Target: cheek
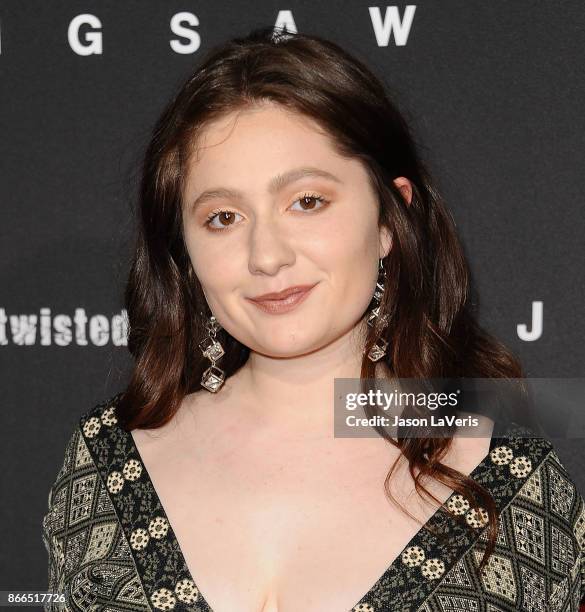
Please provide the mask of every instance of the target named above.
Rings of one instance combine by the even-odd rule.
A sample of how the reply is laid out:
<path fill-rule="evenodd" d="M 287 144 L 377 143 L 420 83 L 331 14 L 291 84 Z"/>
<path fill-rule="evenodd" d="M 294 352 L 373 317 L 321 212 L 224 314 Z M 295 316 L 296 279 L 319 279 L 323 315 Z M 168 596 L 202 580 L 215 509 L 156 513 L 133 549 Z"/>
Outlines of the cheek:
<path fill-rule="evenodd" d="M 187 250 L 194 272 L 204 289 L 207 295 L 219 291 L 224 287 L 229 285 L 234 276 L 234 271 L 236 264 L 236 258 L 226 258 L 225 255 L 206 245 L 201 243 L 195 244 L 187 238 L 186 242 Z"/>
<path fill-rule="evenodd" d="M 331 254 L 332 258 L 322 264 L 328 275 L 328 290 L 325 294 L 325 303 L 321 305 L 324 311 L 328 312 L 330 323 L 336 328 L 341 326 L 345 327 L 350 324 L 355 324 L 364 314 L 372 299 L 377 278 L 377 267 L 376 253 L 372 254 L 363 249 L 351 249 L 347 248 L 341 252 Z"/>
<path fill-rule="evenodd" d="M 343 266 L 337 273 L 336 289 L 337 299 L 340 305 L 353 316 L 358 317 L 362 315 L 372 299 L 377 278 L 377 266 L 376 254 L 369 253 L 365 250 L 354 251 L 352 257 L 346 257 Z"/>
<path fill-rule="evenodd" d="M 371 300 L 374 292 L 378 274 L 378 245 L 379 235 L 376 223 L 369 223 L 367 227 L 362 224 L 359 228 L 354 225 L 353 231 L 348 232 L 343 243 L 343 248 L 337 252 L 336 257 L 340 264 L 337 270 L 337 277 L 336 288 L 340 299 L 353 314 L 361 315 L 367 307 Z"/>
<path fill-rule="evenodd" d="M 236 267 L 234 259 L 216 258 L 211 257 L 208 255 L 202 255 L 195 260 L 194 270 L 201 283 L 208 293 L 218 293 L 233 286 L 237 281 L 241 274 Z"/>

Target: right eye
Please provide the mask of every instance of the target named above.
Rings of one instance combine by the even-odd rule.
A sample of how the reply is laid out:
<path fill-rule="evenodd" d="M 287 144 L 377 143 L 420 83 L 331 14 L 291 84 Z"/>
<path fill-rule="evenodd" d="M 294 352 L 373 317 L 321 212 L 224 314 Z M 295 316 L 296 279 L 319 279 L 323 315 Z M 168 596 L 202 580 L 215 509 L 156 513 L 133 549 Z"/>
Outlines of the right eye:
<path fill-rule="evenodd" d="M 229 228 L 229 226 L 233 224 L 234 215 L 238 215 L 235 212 L 222 209 L 218 209 L 213 211 L 208 215 L 204 224 L 206 226 L 212 231 L 223 231 Z M 221 220 L 220 227 L 211 225 L 213 224 L 211 223 L 217 219 Z M 224 225 L 223 221 L 228 221 Z"/>

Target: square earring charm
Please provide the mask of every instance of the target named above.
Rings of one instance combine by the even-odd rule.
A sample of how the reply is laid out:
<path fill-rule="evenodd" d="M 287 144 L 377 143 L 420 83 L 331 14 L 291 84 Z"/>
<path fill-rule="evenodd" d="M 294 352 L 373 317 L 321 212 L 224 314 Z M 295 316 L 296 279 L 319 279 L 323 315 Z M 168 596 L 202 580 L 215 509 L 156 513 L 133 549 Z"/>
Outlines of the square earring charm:
<path fill-rule="evenodd" d="M 374 327 L 376 321 L 380 316 L 380 305 L 372 310 L 368 316 L 367 321 L 368 326 Z M 380 326 L 386 326 L 389 320 L 389 315 L 384 315 L 380 320 Z"/>
<path fill-rule="evenodd" d="M 216 361 L 220 359 L 224 354 L 224 350 L 220 342 L 209 337 L 208 337 L 198 344 L 204 356 L 212 361 Z"/>
<path fill-rule="evenodd" d="M 211 392 L 216 392 L 222 385 L 225 379 L 225 372 L 216 366 L 212 365 L 204 372 L 202 377 L 201 384 L 206 389 Z"/>
<path fill-rule="evenodd" d="M 378 302 L 381 301 L 382 297 L 383 297 L 384 291 L 385 288 L 383 283 L 378 282 L 376 285 L 375 291 L 373 297 L 374 300 Z"/>
<path fill-rule="evenodd" d="M 386 353 L 386 349 L 388 345 L 388 342 L 382 339 L 379 339 L 376 344 L 374 344 L 368 353 L 368 357 L 371 361 L 375 362 L 381 359 Z"/>
<path fill-rule="evenodd" d="M 379 306 L 371 310 L 370 314 L 368 315 L 367 322 L 368 326 L 373 327 L 375 323 L 375 321 L 379 316 L 380 308 Z"/>

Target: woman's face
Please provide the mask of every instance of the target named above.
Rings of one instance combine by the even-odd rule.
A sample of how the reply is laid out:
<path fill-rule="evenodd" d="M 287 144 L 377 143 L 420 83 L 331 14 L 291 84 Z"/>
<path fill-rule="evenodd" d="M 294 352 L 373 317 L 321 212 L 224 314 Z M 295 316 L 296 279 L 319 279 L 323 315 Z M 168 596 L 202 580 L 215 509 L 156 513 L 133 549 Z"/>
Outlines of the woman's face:
<path fill-rule="evenodd" d="M 372 298 L 378 274 L 378 258 L 386 256 L 392 246 L 388 231 L 377 229 L 378 203 L 361 162 L 338 156 L 328 138 L 312 120 L 270 103 L 232 114 L 208 125 L 198 141 L 198 152 L 190 159 L 183 196 L 183 217 L 185 241 L 194 271 L 200 281 L 210 308 L 220 324 L 234 337 L 254 351 L 274 357 L 293 357 L 319 349 L 348 332 L 358 324 Z M 246 299 L 297 285 L 315 285 L 301 304 L 285 314 L 268 314 Z"/>

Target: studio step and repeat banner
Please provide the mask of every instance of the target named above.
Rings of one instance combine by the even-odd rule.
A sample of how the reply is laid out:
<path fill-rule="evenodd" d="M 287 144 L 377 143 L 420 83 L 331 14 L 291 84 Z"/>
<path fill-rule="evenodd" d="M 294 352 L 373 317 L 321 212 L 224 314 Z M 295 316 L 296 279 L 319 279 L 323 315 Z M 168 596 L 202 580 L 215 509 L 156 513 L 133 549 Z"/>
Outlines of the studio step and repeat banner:
<path fill-rule="evenodd" d="M 464 243 L 480 305 L 480 322 L 519 356 L 530 378 L 582 378 L 585 369 L 584 264 L 585 207 L 582 185 L 585 150 L 585 76 L 582 65 L 585 37 L 583 2 L 573 0 L 558 3 L 523 0 L 508 3 L 449 0 L 391 4 L 334 1 L 278 3 L 274 2 L 75 0 L 57 2 L 0 0 L 0 310 L 1 450 L 0 589 L 45 589 L 48 560 L 41 539 L 41 518 L 46 511 L 48 490 L 62 462 L 66 441 L 81 413 L 125 387 L 131 362 L 127 350 L 128 321 L 122 298 L 133 244 L 133 217 L 141 159 L 156 117 L 205 52 L 218 43 L 264 25 L 327 36 L 367 63 L 382 79 L 411 124 L 423 154 L 442 191 Z M 584 490 L 583 439 L 561 439 L 555 445 L 568 470 Z"/>

